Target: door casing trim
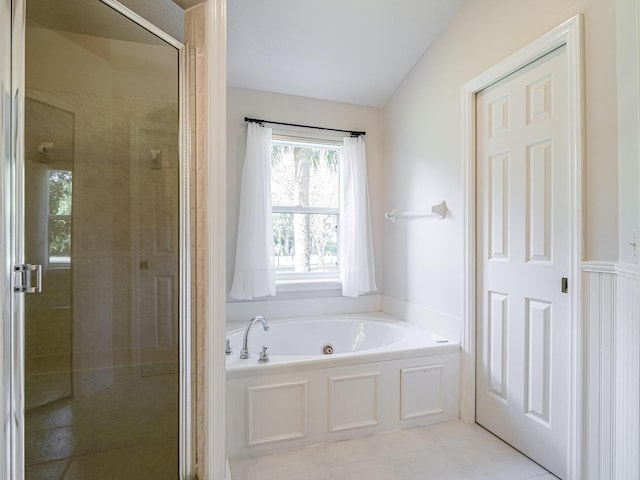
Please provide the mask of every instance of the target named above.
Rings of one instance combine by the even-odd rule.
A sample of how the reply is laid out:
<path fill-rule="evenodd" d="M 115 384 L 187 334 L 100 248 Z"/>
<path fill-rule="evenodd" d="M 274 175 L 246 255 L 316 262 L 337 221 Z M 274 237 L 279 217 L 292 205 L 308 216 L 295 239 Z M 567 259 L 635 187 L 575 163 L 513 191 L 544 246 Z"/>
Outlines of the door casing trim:
<path fill-rule="evenodd" d="M 227 0 L 208 0 L 205 11 L 207 96 L 206 114 L 208 122 L 206 133 L 206 151 L 208 166 L 206 209 L 208 250 L 207 268 L 208 276 L 205 299 L 205 378 L 204 399 L 206 407 L 203 431 L 205 435 L 204 470 L 202 477 L 208 480 L 223 480 L 227 477 L 225 439 L 225 399 L 226 395 L 225 350 L 224 343 L 226 319 L 226 224 L 226 193 L 226 99 L 227 27 Z"/>
<path fill-rule="evenodd" d="M 463 85 L 461 95 L 462 117 L 462 174 L 463 180 L 462 199 L 463 213 L 461 282 L 463 286 L 461 302 L 462 307 L 461 330 L 461 383 L 460 418 L 467 423 L 475 423 L 476 361 L 476 126 L 476 97 L 477 93 L 559 47 L 566 46 L 568 67 L 569 132 L 571 203 L 570 209 L 571 225 L 570 253 L 571 272 L 570 293 L 571 297 L 570 398 L 569 457 L 567 461 L 568 480 L 577 480 L 581 478 L 583 459 L 582 433 L 585 427 L 584 422 L 585 375 L 583 364 L 585 333 L 579 321 L 581 301 L 581 282 L 580 265 L 583 254 L 583 166 L 584 162 L 583 83 L 583 16 L 578 14 Z"/>

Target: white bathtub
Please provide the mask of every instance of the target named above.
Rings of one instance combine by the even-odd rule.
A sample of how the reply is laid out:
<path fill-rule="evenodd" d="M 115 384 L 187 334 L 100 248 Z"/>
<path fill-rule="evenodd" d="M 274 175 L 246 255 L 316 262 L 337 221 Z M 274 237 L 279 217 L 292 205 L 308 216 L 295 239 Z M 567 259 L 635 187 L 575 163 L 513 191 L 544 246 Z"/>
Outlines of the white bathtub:
<path fill-rule="evenodd" d="M 280 319 L 269 321 L 270 329 L 266 332 L 259 322 L 253 326 L 249 335 L 249 347 L 251 358 L 244 360 L 239 358 L 246 326 L 230 331 L 227 336 L 231 341 L 233 353 L 227 356 L 226 368 L 228 379 L 274 372 L 352 364 L 426 354 L 433 355 L 459 351 L 459 345 L 445 338 L 423 329 L 381 313 L 374 312 L 365 314 Z M 258 358 L 263 345 L 266 345 L 270 360 L 268 363 L 259 363 Z M 334 354 L 329 355 L 322 354 L 322 350 L 325 345 L 332 345 Z"/>
<path fill-rule="evenodd" d="M 233 353 L 227 356 L 227 450 L 230 458 L 253 456 L 306 445 L 357 437 L 394 429 L 410 427 L 458 418 L 459 345 L 435 334 L 381 313 L 269 320 L 270 330 L 264 331 L 260 323 L 254 324 L 249 336 L 250 359 L 239 359 L 246 324 L 229 332 Z M 267 345 L 270 360 L 267 364 L 257 362 L 262 345 Z M 327 356 L 321 352 L 326 345 L 333 346 L 333 353 Z"/>

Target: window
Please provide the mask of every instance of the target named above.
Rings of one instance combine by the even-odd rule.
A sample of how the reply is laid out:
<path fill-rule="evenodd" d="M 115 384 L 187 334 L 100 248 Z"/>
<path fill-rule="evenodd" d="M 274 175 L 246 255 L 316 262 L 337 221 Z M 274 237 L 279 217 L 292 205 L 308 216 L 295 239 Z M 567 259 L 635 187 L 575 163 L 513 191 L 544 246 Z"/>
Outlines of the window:
<path fill-rule="evenodd" d="M 340 144 L 320 143 L 312 141 L 294 141 L 273 135 L 271 161 L 271 177 L 272 217 L 274 241 L 274 260 L 278 283 L 282 283 L 315 280 L 337 281 L 339 277 L 338 227 L 339 223 L 339 176 Z"/>
<path fill-rule="evenodd" d="M 72 172 L 68 170 L 48 170 L 48 188 L 49 192 L 48 199 L 48 262 L 50 267 L 68 267 L 70 264 L 71 250 L 71 219 L 72 197 Z"/>

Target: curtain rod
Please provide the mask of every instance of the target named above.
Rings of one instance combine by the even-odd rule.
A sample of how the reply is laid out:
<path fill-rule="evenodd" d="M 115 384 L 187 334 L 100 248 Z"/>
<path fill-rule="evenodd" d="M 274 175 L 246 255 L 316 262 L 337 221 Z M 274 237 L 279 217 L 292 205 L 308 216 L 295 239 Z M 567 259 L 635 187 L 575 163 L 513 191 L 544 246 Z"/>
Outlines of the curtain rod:
<path fill-rule="evenodd" d="M 306 125 L 289 123 L 272 121 L 245 117 L 245 122 L 249 122 L 263 124 L 267 123 L 269 124 L 289 126 L 307 128 L 347 133 L 354 137 L 367 135 L 365 131 L 355 131 L 339 129 Z"/>

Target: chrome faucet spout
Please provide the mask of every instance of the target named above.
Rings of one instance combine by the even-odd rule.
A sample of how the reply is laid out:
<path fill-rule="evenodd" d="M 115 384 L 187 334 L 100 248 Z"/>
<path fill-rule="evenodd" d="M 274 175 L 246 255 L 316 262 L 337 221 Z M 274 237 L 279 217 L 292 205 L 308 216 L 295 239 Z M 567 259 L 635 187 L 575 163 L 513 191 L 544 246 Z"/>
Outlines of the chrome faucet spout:
<path fill-rule="evenodd" d="M 249 323 L 245 331 L 244 336 L 243 345 L 240 354 L 240 359 L 246 359 L 250 358 L 250 353 L 248 349 L 248 339 L 250 330 L 256 322 L 260 322 L 262 325 L 265 331 L 269 331 L 269 325 L 266 319 L 262 316 L 259 315 L 252 318 Z"/>

